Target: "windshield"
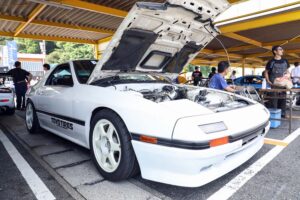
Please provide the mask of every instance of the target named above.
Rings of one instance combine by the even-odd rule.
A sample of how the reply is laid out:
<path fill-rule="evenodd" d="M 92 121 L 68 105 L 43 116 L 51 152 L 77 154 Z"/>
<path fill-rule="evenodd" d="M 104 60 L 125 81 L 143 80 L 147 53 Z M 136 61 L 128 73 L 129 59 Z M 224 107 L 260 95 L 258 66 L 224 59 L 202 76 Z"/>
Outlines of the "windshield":
<path fill-rule="evenodd" d="M 74 63 L 74 67 L 75 73 L 80 84 L 86 84 L 97 63 L 97 61 L 95 60 L 79 60 L 72 63 Z"/>
<path fill-rule="evenodd" d="M 170 83 L 170 81 L 168 78 L 161 75 L 156 74 L 138 73 L 126 73 L 122 72 L 114 75 L 109 76 L 98 80 L 90 84 L 95 85 L 102 86 L 104 87 L 117 84 L 137 83 Z"/>

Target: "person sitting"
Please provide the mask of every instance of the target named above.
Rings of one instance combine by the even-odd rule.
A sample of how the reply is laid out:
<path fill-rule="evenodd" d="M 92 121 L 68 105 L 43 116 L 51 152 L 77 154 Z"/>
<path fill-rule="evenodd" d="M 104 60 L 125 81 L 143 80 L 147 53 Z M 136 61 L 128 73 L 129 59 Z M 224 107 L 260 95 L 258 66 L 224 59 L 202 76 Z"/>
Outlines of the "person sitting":
<path fill-rule="evenodd" d="M 208 79 L 211 79 L 216 73 L 216 68 L 214 67 L 212 67 L 211 72 L 209 74 Z"/>
<path fill-rule="evenodd" d="M 294 63 L 295 67 L 291 72 L 291 74 L 293 81 L 294 84 L 300 84 L 300 67 L 299 62 L 296 62 Z"/>
<path fill-rule="evenodd" d="M 222 61 L 218 63 L 218 73 L 213 76 L 210 81 L 209 86 L 211 88 L 220 90 L 224 90 L 230 92 L 236 92 L 235 88 L 236 87 L 232 85 L 228 85 L 225 79 L 225 77 L 228 73 L 229 69 L 229 63 L 226 61 Z"/>

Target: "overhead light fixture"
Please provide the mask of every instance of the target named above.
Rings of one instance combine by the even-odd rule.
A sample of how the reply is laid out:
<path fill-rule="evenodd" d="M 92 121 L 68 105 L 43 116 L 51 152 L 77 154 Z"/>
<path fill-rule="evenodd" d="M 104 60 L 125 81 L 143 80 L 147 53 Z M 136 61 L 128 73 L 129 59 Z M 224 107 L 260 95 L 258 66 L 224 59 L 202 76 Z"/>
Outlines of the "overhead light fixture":
<path fill-rule="evenodd" d="M 65 9 L 71 10 L 74 8 L 67 6 L 63 5 L 58 2 L 55 2 L 43 0 L 27 0 L 27 1 L 35 3 L 43 4 L 51 6 Z"/>

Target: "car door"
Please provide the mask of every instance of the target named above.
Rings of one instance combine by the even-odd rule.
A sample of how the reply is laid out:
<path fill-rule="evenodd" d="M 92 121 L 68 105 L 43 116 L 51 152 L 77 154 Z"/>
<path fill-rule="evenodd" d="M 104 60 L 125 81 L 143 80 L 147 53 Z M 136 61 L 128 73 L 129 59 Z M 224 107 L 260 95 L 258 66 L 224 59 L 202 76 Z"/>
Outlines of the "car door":
<path fill-rule="evenodd" d="M 73 126 L 71 118 L 73 113 L 72 108 L 73 104 L 74 84 L 73 77 L 70 66 L 68 63 L 57 66 L 49 76 L 44 84 L 37 92 L 38 97 L 38 101 L 37 112 L 41 126 L 50 129 L 55 133 L 66 134 L 70 136 L 73 131 Z"/>

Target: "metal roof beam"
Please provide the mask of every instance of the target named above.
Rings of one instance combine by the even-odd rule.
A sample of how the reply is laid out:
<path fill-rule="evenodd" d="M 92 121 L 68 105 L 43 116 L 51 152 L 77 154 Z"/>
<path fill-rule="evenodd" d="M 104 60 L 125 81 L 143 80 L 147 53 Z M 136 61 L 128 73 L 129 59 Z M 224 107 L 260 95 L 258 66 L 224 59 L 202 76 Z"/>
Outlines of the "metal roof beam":
<path fill-rule="evenodd" d="M 17 27 L 15 31 L 14 36 L 18 36 L 28 25 L 33 20 L 42 12 L 47 5 L 43 4 L 39 4 L 39 5 L 35 7 L 28 17 L 28 20 L 25 22 L 24 22 Z"/>
<path fill-rule="evenodd" d="M 37 40 L 57 41 L 73 42 L 76 43 L 93 44 L 97 44 L 97 41 L 89 40 L 80 39 L 72 38 L 59 37 L 53 36 L 45 36 L 37 35 L 27 34 L 23 34 L 21 33 L 16 36 L 14 36 L 14 33 L 8 32 L 1 32 L 0 30 L 0 35 L 3 36 L 8 37 L 25 38 Z"/>
<path fill-rule="evenodd" d="M 92 32 L 94 32 L 104 34 L 113 34 L 114 32 L 114 31 L 103 29 L 94 28 L 82 26 L 76 25 L 63 24 L 63 23 L 52 22 L 40 20 L 34 20 L 30 23 L 33 24 L 37 25 L 48 26 L 55 27 L 68 29 L 77 30 Z"/>
<path fill-rule="evenodd" d="M 109 7 L 100 5 L 99 4 L 91 3 L 85 1 L 79 0 L 51 0 L 51 1 L 64 6 L 67 6 L 80 9 L 99 13 L 116 17 L 124 18 L 127 16 L 127 12 L 125 11 Z"/>
<path fill-rule="evenodd" d="M 272 48 L 272 47 L 268 45 L 264 45 L 260 42 L 249 38 L 235 33 L 226 33 L 222 35 L 224 35 L 224 36 L 237 40 L 250 44 L 254 45 L 255 46 L 259 47 L 269 50 L 273 49 Z M 292 56 L 293 57 L 298 58 L 300 57 L 296 54 L 290 53 L 292 54 L 288 53 L 288 55 Z"/>
<path fill-rule="evenodd" d="M 228 0 L 229 3 L 234 4 L 232 3 L 237 3 L 241 1 L 248 1 L 246 0 Z"/>
<path fill-rule="evenodd" d="M 300 38 L 295 38 L 297 39 L 287 40 L 283 40 L 271 42 L 266 43 L 262 43 L 262 47 L 265 47 L 267 50 L 267 47 L 270 48 L 275 45 L 280 45 L 293 44 L 300 43 Z M 229 52 L 233 52 L 247 50 L 260 48 L 254 45 L 242 45 L 244 46 L 233 47 L 227 48 L 228 53 Z M 218 52 L 222 52 L 225 50 L 221 49 L 219 49 L 215 51 Z M 287 50 L 292 53 L 294 53 L 290 51 L 292 50 Z"/>
<path fill-rule="evenodd" d="M 115 31 L 104 29 L 95 28 L 87 27 L 83 26 L 66 24 L 62 23 L 52 22 L 41 20 L 32 20 L 30 24 L 46 26 L 56 27 L 60 28 L 64 28 L 68 29 L 86 31 L 93 32 L 105 34 L 113 34 L 114 32 Z M 25 21 L 27 20 L 21 17 L 17 17 L 4 15 L 0 15 L 0 20 L 4 20 L 18 22 L 23 23 L 27 22 Z"/>
<path fill-rule="evenodd" d="M 247 57 L 242 56 L 244 55 L 230 53 L 228 54 L 229 58 L 234 59 L 242 59 L 244 58 L 248 60 L 251 60 L 259 62 L 263 62 L 263 60 L 259 58 Z M 227 57 L 227 56 L 226 52 L 222 51 L 215 51 L 208 49 L 203 49 L 203 50 L 199 52 L 204 54 L 211 55 L 216 55 L 220 56 Z"/>
<path fill-rule="evenodd" d="M 253 29 L 260 28 L 268 26 L 280 24 L 295 21 L 300 20 L 300 10 L 295 10 L 297 11 L 288 11 L 283 13 L 279 13 L 269 16 L 265 16 L 235 23 L 225 25 L 218 27 L 222 33 L 229 33 L 243 31 Z"/>
<path fill-rule="evenodd" d="M 271 57 L 273 56 L 272 52 L 268 51 L 270 52 L 260 53 L 247 55 L 247 57 Z M 296 49 L 294 50 L 287 50 L 286 49 L 285 54 L 291 56 L 295 58 L 300 58 L 298 54 L 296 53 L 300 53 L 300 49 Z"/>
<path fill-rule="evenodd" d="M 296 5 L 298 5 L 300 2 L 299 0 L 294 2 L 284 4 L 284 5 L 277 6 L 270 8 L 257 11 L 249 13 L 242 15 L 238 15 L 240 16 L 233 17 L 226 19 L 218 21 L 215 21 L 214 24 L 218 24 L 231 21 L 232 20 L 240 19 L 242 18 L 256 15 L 268 12 L 273 11 L 280 9 L 285 8 Z"/>
<path fill-rule="evenodd" d="M 108 36 L 110 37 L 103 38 L 99 40 L 98 39 L 98 44 L 105 43 L 105 42 L 109 42 L 112 38 L 112 36 Z"/>
<path fill-rule="evenodd" d="M 241 41 L 245 43 L 253 45 L 258 47 L 262 47 L 262 43 L 260 42 L 249 38 L 235 33 L 223 33 L 225 34 L 221 34 L 229 38 L 235 39 L 236 40 Z"/>

